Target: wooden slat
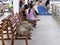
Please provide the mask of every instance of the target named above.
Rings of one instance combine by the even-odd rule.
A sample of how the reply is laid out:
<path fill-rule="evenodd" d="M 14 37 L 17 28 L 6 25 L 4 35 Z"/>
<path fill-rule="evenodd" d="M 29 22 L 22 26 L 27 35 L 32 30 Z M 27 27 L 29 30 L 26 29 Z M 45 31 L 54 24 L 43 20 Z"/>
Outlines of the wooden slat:
<path fill-rule="evenodd" d="M 25 40 L 25 38 L 14 38 L 14 40 Z M 4 38 L 4 40 L 11 40 L 11 38 L 7 39 L 9 38 Z M 31 40 L 31 37 L 27 38 L 30 40 Z M 1 37 L 0 40 L 2 40 Z"/>

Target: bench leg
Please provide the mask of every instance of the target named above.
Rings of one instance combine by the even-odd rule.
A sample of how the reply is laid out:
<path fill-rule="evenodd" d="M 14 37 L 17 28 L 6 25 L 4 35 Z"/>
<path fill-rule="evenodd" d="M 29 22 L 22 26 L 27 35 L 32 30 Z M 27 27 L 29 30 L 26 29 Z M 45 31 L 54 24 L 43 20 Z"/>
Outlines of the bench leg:
<path fill-rule="evenodd" d="M 9 34 L 7 29 L 7 37 L 9 40 Z"/>
<path fill-rule="evenodd" d="M 18 32 L 17 34 L 16 32 L 16 38 L 14 39 L 17 39 Z"/>
<path fill-rule="evenodd" d="M 11 45 L 14 45 L 14 39 L 12 39 Z"/>
<path fill-rule="evenodd" d="M 26 40 L 26 45 L 28 45 L 28 36 L 26 36 L 25 42 Z"/>
<path fill-rule="evenodd" d="M 14 34 L 12 30 L 11 29 L 12 35 L 11 45 L 14 45 Z"/>
<path fill-rule="evenodd" d="M 1 34 L 2 41 L 2 45 L 5 45 L 3 35 L 3 29 L 1 33 L 2 35 Z"/>

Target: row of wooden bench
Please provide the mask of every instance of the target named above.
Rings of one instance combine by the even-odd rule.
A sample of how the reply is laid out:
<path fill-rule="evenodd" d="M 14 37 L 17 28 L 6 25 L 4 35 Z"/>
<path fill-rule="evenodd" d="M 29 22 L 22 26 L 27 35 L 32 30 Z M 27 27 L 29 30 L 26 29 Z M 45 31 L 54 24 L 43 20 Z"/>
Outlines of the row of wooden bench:
<path fill-rule="evenodd" d="M 23 16 L 23 15 L 20 11 L 20 14 L 15 14 L 17 15 L 12 14 L 7 17 L 8 18 L 3 19 L 1 24 L 0 25 L 0 36 L 2 41 L 2 45 L 5 45 L 4 40 L 11 40 L 11 45 L 14 45 L 14 39 L 25 39 L 26 45 L 28 45 L 28 39 L 31 39 L 31 34 L 25 35 L 18 35 L 16 31 L 17 28 L 19 24 L 23 19 L 24 21 Z M 6 36 L 8 37 L 4 37 L 4 35 Z"/>

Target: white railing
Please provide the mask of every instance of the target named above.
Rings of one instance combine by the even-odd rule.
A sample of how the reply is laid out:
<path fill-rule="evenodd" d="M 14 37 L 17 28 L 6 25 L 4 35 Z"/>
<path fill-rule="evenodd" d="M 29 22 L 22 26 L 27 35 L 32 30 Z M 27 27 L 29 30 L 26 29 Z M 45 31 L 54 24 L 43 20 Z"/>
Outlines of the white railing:
<path fill-rule="evenodd" d="M 52 10 L 51 13 L 52 11 L 52 15 L 60 24 L 60 2 L 58 3 L 52 3 Z"/>
<path fill-rule="evenodd" d="M 52 14 L 52 5 L 59 4 L 60 4 L 60 2 L 58 1 L 50 1 L 50 8 L 49 9 L 51 10 L 49 10 Z M 54 6 L 54 8 L 55 8 L 55 7 Z"/>

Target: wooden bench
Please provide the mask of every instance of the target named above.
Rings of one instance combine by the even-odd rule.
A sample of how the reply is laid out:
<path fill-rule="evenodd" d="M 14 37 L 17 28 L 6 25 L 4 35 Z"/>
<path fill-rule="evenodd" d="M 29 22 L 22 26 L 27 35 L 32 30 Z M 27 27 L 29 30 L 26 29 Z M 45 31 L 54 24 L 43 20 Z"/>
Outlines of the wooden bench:
<path fill-rule="evenodd" d="M 17 13 L 14 17 L 10 17 L 9 19 L 11 24 L 10 24 L 12 35 L 12 41 L 11 45 L 14 45 L 14 36 L 15 36 L 17 40 L 20 36 L 20 38 L 25 38 L 26 42 L 26 45 L 28 45 L 28 37 L 29 39 L 31 35 L 30 34 L 28 35 L 18 35 L 16 31 L 17 28 L 21 20 L 20 19 L 18 14 Z"/>
<path fill-rule="evenodd" d="M 4 39 L 4 35 L 5 35 L 4 31 L 6 31 L 6 35 L 8 39 L 9 37 L 8 32 L 9 31 L 4 29 L 7 29 L 7 23 L 9 22 L 5 21 L 6 22 L 3 21 L 0 25 L 0 37 L 2 38 L 0 38 L 2 41 L 2 45 L 5 45 Z"/>
<path fill-rule="evenodd" d="M 4 40 L 8 40 L 12 38 L 9 38 L 9 36 L 11 33 L 10 32 L 12 31 L 8 30 L 8 19 L 10 16 L 11 15 L 8 16 L 2 20 L 1 27 L 3 31 Z M 2 40 L 1 37 L 0 40 Z"/>
<path fill-rule="evenodd" d="M 5 44 L 4 40 L 7 39 L 9 39 L 8 27 L 8 23 L 7 19 L 9 18 L 2 20 L 2 23 L 0 23 L 0 40 L 2 40 L 2 45 L 6 45 Z M 7 38 L 4 37 L 5 34 L 7 37 Z M 5 31 L 7 32 L 4 32 Z"/>
<path fill-rule="evenodd" d="M 3 34 L 3 28 L 1 27 L 3 27 L 1 23 L 0 25 L 0 36 L 2 41 L 2 45 L 5 45 Z"/>
<path fill-rule="evenodd" d="M 17 28 L 20 22 L 21 22 L 20 17 L 17 13 L 15 16 L 13 15 L 8 16 L 8 18 L 3 20 L 3 22 L 8 22 L 4 25 L 8 24 L 7 25 L 7 27 L 5 26 L 7 28 L 5 28 L 7 31 L 6 35 L 7 33 L 7 39 L 10 39 L 12 38 L 12 42 L 11 45 L 14 45 L 14 39 L 25 39 L 26 45 L 28 45 L 28 39 L 31 39 L 31 34 L 25 35 L 18 35 L 16 31 Z M 10 38 L 9 34 L 11 34 L 12 37 L 11 38 Z M 11 33 L 8 32 L 10 31 Z M 4 29 L 4 28 L 3 27 L 3 29 Z M 9 28 L 11 29 L 8 29 Z M 30 29 L 30 31 L 31 31 L 31 30 Z"/>

